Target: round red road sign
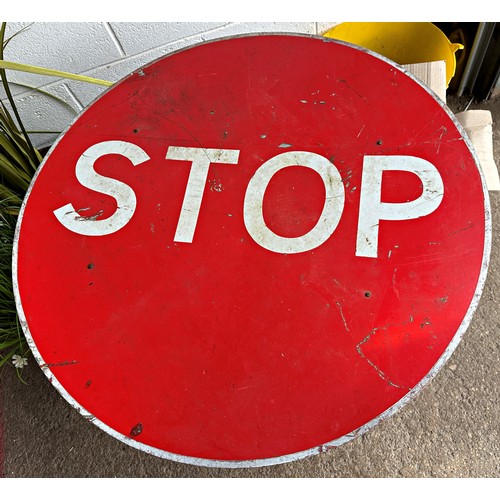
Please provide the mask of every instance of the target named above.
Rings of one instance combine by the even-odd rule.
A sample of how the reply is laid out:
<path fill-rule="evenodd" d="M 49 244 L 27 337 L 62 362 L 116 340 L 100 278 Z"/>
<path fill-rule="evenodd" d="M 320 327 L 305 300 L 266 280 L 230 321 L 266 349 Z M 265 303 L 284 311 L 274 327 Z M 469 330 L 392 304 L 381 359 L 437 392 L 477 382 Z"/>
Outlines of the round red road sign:
<path fill-rule="evenodd" d="M 269 465 L 300 458 L 342 443 L 376 424 L 414 396 L 449 357 L 468 325 L 484 284 L 490 244 L 489 199 L 475 155 L 447 106 L 409 74 L 386 59 L 350 45 L 319 37 L 276 34 L 230 38 L 190 47 L 149 64 L 110 88 L 75 120 L 46 157 L 23 204 L 15 240 L 14 277 L 20 320 L 37 361 L 60 393 L 88 419 L 122 441 L 158 456 L 194 464 L 232 467 Z"/>

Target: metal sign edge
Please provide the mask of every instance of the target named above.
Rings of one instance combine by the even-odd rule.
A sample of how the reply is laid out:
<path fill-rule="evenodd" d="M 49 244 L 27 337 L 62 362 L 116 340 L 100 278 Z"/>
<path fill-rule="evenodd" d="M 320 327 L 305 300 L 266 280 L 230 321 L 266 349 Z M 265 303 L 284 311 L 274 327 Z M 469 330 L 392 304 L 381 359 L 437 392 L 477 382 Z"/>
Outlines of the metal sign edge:
<path fill-rule="evenodd" d="M 65 400 L 87 420 L 118 440 L 132 447 L 152 455 L 184 464 L 217 468 L 251 468 L 283 464 L 319 454 L 345 443 L 363 434 L 402 408 L 412 399 L 433 379 L 455 350 L 469 326 L 485 286 L 491 250 L 492 240 L 491 212 L 489 196 L 484 175 L 478 157 L 468 136 L 452 112 L 441 98 L 406 69 L 393 61 L 368 49 L 346 42 L 317 35 L 281 32 L 257 33 L 235 35 L 208 40 L 181 48 L 159 57 L 136 69 L 105 90 L 83 109 L 79 112 L 56 140 L 41 163 L 32 179 L 22 203 L 16 226 L 13 244 L 12 265 L 13 290 L 20 323 L 28 344 L 36 361 L 49 381 Z M 67 132 L 89 107 L 94 105 L 101 97 L 135 73 L 137 73 L 163 59 L 198 46 L 236 38 L 246 38 L 259 36 L 291 36 L 317 39 L 326 43 L 333 43 L 347 46 L 366 53 L 389 64 L 410 78 L 425 90 L 438 102 L 460 132 L 474 160 L 480 175 L 483 191 L 485 215 L 485 235 L 483 256 L 480 274 L 474 295 L 460 326 L 440 358 L 421 381 L 402 398 L 378 416 L 348 434 L 321 445 L 290 454 L 262 459 L 246 460 L 218 460 L 201 458 L 176 454 L 150 446 L 134 440 L 116 431 L 95 417 L 76 401 L 59 382 L 45 362 L 37 348 L 29 329 L 22 305 L 17 278 L 18 262 L 18 245 L 24 212 L 33 187 L 40 172 L 54 150 Z"/>

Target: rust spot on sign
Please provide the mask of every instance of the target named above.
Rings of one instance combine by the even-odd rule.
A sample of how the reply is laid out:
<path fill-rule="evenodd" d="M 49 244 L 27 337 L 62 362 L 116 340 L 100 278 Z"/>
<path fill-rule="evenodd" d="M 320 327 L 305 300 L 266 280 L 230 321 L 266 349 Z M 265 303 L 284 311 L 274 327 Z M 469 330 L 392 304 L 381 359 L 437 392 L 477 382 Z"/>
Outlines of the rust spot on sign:
<path fill-rule="evenodd" d="M 74 361 L 66 361 L 51 363 L 42 364 L 41 363 L 40 368 L 44 369 L 43 368 L 57 367 L 71 365 L 77 364 L 79 362 L 76 360 L 72 360 Z"/>
<path fill-rule="evenodd" d="M 131 429 L 130 434 L 130 435 L 135 437 L 141 434 L 143 429 L 142 423 L 138 423 Z"/>

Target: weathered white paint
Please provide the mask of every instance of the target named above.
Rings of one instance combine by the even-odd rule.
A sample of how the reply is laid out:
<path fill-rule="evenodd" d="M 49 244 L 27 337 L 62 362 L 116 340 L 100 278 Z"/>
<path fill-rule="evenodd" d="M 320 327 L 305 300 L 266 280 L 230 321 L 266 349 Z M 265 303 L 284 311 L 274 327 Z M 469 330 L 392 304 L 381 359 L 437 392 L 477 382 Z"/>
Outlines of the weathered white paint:
<path fill-rule="evenodd" d="M 56 217 L 69 231 L 88 236 L 102 236 L 111 234 L 123 228 L 131 219 L 136 209 L 136 197 L 133 189 L 126 184 L 113 178 L 103 176 L 95 171 L 94 164 L 99 158 L 106 155 L 115 154 L 126 157 L 136 166 L 148 160 L 149 156 L 138 146 L 132 143 L 124 141 L 105 141 L 89 147 L 79 158 L 76 165 L 76 176 L 81 185 L 96 192 L 112 196 L 116 201 L 118 206 L 114 214 L 107 218 L 96 220 L 95 214 L 80 215 L 79 211 L 70 203 L 54 211 Z"/>
<path fill-rule="evenodd" d="M 284 254 L 292 254 L 310 251 L 324 243 L 334 232 L 342 216 L 345 202 L 345 191 L 340 172 L 328 159 L 316 153 L 301 151 L 289 151 L 270 158 L 257 169 L 247 185 L 243 209 L 243 218 L 246 229 L 255 242 L 269 251 Z M 379 225 L 380 220 L 407 220 L 425 216 L 433 212 L 439 205 L 443 197 L 444 189 L 441 177 L 436 168 L 426 160 L 413 156 L 389 155 L 383 156 L 366 156 L 363 162 L 361 191 L 357 238 L 356 256 L 377 258 Z M 87 208 L 75 209 L 71 202 L 54 211 L 54 215 L 64 227 L 75 233 L 88 236 L 103 236 L 112 234 L 121 229 L 130 221 L 135 212 L 137 201 L 133 188 L 116 179 L 104 176 L 95 171 L 94 164 L 101 157 L 114 154 L 126 157 L 135 167 L 150 159 L 145 151 L 131 142 L 110 140 L 98 143 L 88 148 L 78 159 L 75 171 L 77 179 L 83 187 L 113 197 L 117 203 L 117 209 L 113 215 L 100 220 L 101 213 L 89 213 Z M 313 229 L 299 237 L 283 237 L 273 232 L 266 224 L 263 211 L 264 196 L 270 181 L 278 171 L 293 166 L 312 169 L 321 177 L 325 190 L 325 199 L 321 215 Z M 192 243 L 194 236 L 211 163 L 237 165 L 239 158 L 240 150 L 169 146 L 165 158 L 169 160 L 185 161 L 192 163 L 174 238 L 175 242 Z M 410 172 L 418 176 L 423 185 L 423 193 L 419 198 L 405 203 L 383 203 L 381 199 L 383 171 L 400 170 Z"/>
<path fill-rule="evenodd" d="M 212 149 L 206 148 L 178 147 L 171 146 L 167 150 L 166 158 L 172 160 L 179 160 L 192 162 L 190 173 L 174 239 L 174 241 L 192 243 L 201 206 L 202 199 L 206 184 L 210 163 L 235 164 L 238 162 L 239 154 L 239 150 Z"/>
<path fill-rule="evenodd" d="M 253 239 L 261 246 L 273 252 L 288 254 L 298 253 L 312 250 L 326 241 L 335 230 L 342 215 L 345 198 L 344 188 L 340 174 L 334 165 L 324 157 L 316 153 L 299 151 L 291 151 L 279 154 L 264 163 L 255 173 L 247 187 L 244 203 L 244 220 L 246 228 Z M 299 237 L 290 238 L 279 236 L 269 229 L 264 219 L 263 210 L 263 201 L 266 189 L 272 177 L 279 171 L 290 166 L 299 166 L 309 168 L 318 173 L 323 181 L 326 193 L 324 207 L 316 225 L 311 231 Z"/>
<path fill-rule="evenodd" d="M 437 209 L 441 202 L 444 194 L 444 187 L 441 176 L 434 165 L 421 158 L 410 156 L 399 156 L 395 155 L 389 156 L 379 155 L 381 156 L 364 156 L 363 165 L 357 238 L 356 255 L 362 257 L 369 257 L 376 258 L 378 253 L 378 245 L 379 225 L 380 219 L 389 221 L 414 219 L 428 215 Z M 381 201 L 382 183 L 382 176 L 384 171 L 404 171 L 412 173 L 419 177 L 423 186 L 423 192 L 419 198 L 403 203 L 386 203 Z"/>

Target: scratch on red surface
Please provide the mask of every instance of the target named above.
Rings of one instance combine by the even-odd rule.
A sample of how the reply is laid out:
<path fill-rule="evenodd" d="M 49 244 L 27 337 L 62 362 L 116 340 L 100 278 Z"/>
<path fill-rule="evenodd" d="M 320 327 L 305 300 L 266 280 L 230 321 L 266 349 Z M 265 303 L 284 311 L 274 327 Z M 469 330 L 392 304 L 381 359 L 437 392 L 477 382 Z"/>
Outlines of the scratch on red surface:
<path fill-rule="evenodd" d="M 380 330 L 385 330 L 389 327 L 395 325 L 387 325 L 387 326 L 375 328 L 362 340 L 357 344 L 356 349 L 358 353 L 377 373 L 377 374 L 391 386 L 400 389 L 412 390 L 410 389 L 412 388 L 396 384 L 390 380 L 386 374 L 373 362 L 364 354 L 361 348 L 362 344 L 368 342 L 372 336 L 376 334 Z M 413 321 L 412 317 L 409 318 L 411 323 Z M 409 322 L 404 322 L 401 324 L 406 324 Z"/>
<path fill-rule="evenodd" d="M 338 302 L 336 302 L 337 307 L 339 312 L 345 328 L 348 333 L 350 331 L 344 315 L 343 312 L 341 304 Z"/>

